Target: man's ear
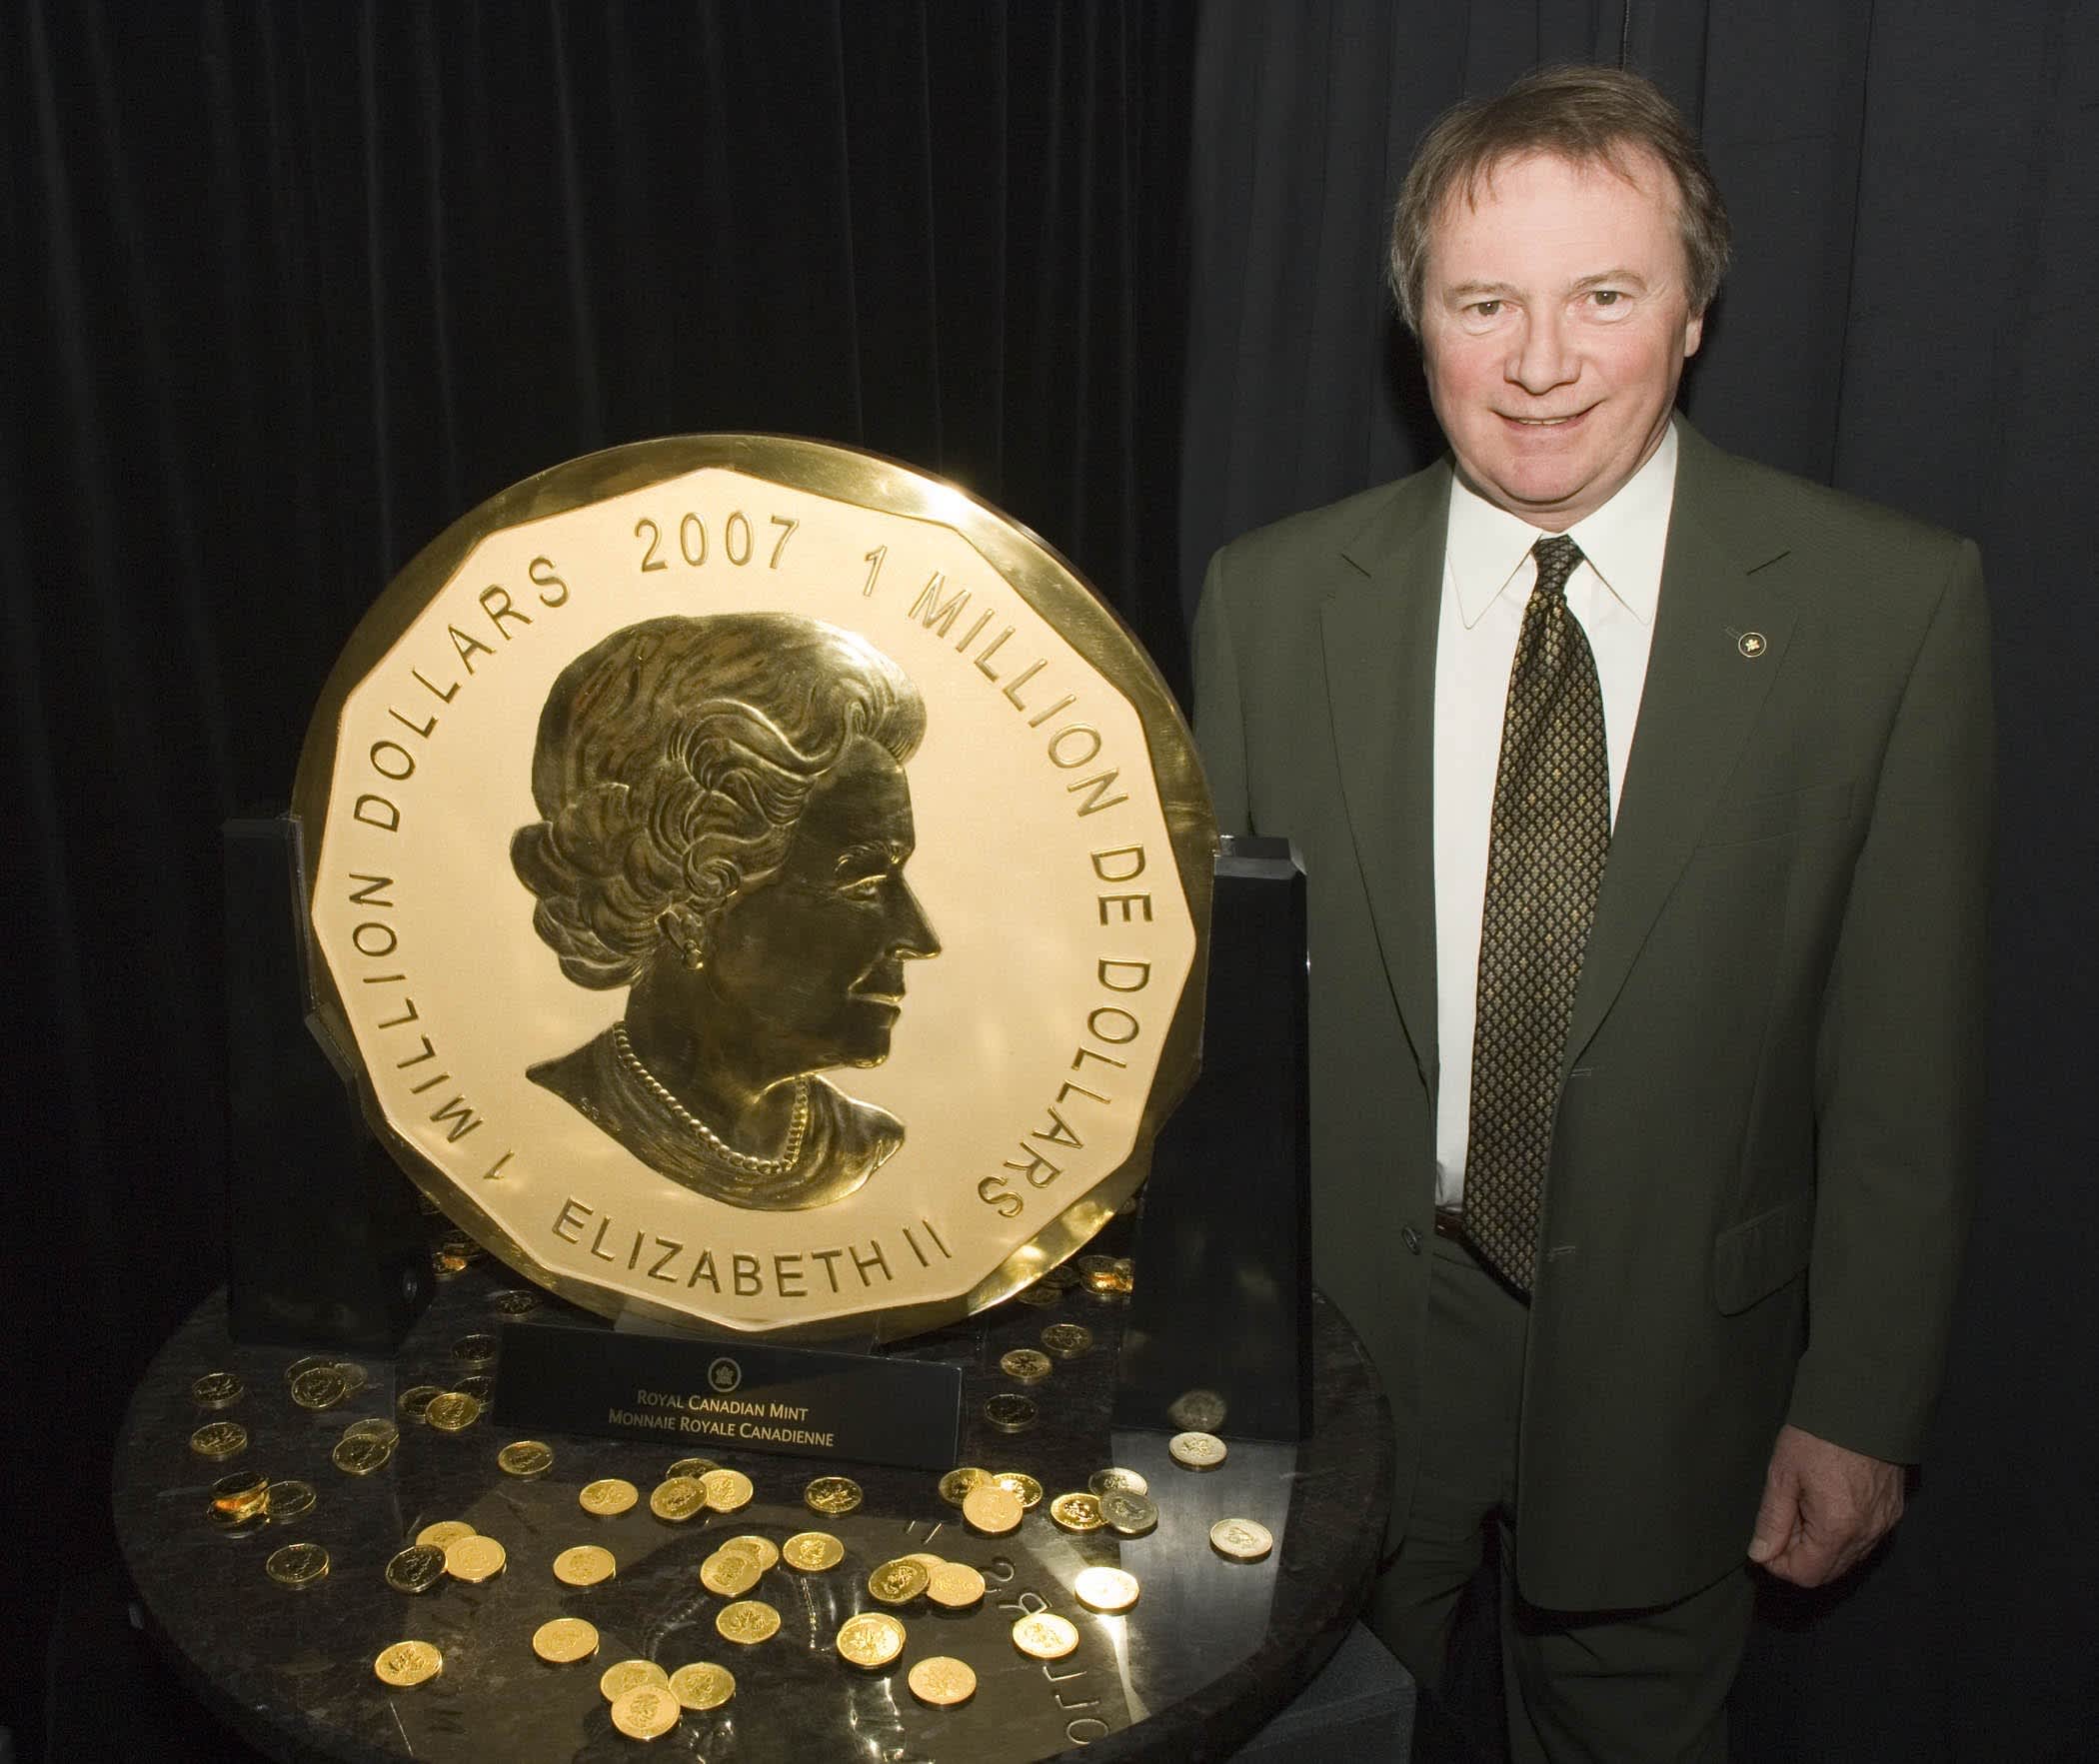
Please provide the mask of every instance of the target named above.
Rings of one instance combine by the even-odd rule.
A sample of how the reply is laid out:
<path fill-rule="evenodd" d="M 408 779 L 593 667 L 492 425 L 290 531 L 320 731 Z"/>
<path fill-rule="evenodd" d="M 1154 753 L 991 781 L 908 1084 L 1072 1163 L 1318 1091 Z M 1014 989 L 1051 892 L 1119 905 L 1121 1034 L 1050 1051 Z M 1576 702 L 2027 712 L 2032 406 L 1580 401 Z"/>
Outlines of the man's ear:
<path fill-rule="evenodd" d="M 1697 353 L 1702 341 L 1702 332 L 1705 314 L 1702 310 L 1689 319 L 1686 324 L 1683 355 L 1686 360 Z"/>

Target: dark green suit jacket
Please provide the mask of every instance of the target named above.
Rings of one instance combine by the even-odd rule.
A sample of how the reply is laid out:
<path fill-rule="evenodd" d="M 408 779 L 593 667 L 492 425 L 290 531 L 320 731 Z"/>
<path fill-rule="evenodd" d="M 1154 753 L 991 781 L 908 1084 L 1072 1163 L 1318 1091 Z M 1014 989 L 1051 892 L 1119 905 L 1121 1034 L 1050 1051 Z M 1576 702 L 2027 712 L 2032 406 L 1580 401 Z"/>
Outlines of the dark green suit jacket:
<path fill-rule="evenodd" d="M 1987 618 L 1975 548 L 1918 523 L 1718 452 L 1680 421 L 1678 478 L 1644 694 L 1570 1028 L 1543 1223 L 1522 1409 L 1515 1571 L 1524 1596 L 1554 1609 L 1640 1608 L 1685 1596 L 1743 1559 L 1775 1433 L 1783 1421 L 1889 1461 L 1918 1457 L 1941 1367 L 1978 1141 L 1992 754 Z M 1450 471 L 1447 460 L 1413 477 L 1243 537 L 1213 560 L 1195 633 L 1197 732 L 1222 828 L 1290 838 L 1306 861 L 1310 901 L 1314 1272 L 1368 1341 L 1391 1397 L 1400 1444 L 1390 1540 L 1403 1533 L 1425 1416 L 1419 1409 L 1438 1076 L 1431 792 L 1433 676 Z"/>

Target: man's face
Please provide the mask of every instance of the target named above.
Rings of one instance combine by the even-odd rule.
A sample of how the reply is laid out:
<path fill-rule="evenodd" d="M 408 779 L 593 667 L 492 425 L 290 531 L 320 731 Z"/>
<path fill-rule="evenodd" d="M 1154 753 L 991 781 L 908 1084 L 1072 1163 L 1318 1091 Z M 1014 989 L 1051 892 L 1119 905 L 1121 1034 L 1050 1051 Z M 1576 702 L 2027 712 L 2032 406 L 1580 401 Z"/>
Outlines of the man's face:
<path fill-rule="evenodd" d="M 718 920 L 704 972 L 723 1020 L 741 1024 L 786 1067 L 807 1072 L 842 1065 L 874 1065 L 886 1058 L 905 992 L 904 959 L 936 955 L 941 945 L 902 874 L 915 840 L 909 789 L 901 765 L 878 744 L 861 737 L 814 787 L 796 825 L 782 867 L 770 882 L 733 900 Z"/>
<path fill-rule="evenodd" d="M 1603 505 L 1651 455 L 1665 431 L 1684 361 L 1699 347 L 1703 316 L 1690 313 L 1673 179 L 1651 154 L 1626 154 L 1630 183 L 1606 166 L 1575 165 L 1543 153 L 1498 164 L 1479 186 L 1476 206 L 1459 189 L 1446 199 L 1430 230 L 1419 318 L 1427 381 L 1434 409 L 1468 484 L 1495 504 L 1546 531 L 1562 531 Z"/>

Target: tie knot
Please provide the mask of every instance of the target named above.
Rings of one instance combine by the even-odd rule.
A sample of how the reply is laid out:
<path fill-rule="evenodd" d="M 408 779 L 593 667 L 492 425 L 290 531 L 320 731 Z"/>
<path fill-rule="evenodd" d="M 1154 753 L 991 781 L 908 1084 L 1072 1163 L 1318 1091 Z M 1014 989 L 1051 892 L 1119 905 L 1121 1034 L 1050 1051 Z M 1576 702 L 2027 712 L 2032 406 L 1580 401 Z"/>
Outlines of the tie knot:
<path fill-rule="evenodd" d="M 1537 564 L 1537 592 L 1553 598 L 1562 598 L 1567 583 L 1583 556 L 1577 544 L 1566 534 L 1543 537 L 1534 544 L 1532 552 Z"/>

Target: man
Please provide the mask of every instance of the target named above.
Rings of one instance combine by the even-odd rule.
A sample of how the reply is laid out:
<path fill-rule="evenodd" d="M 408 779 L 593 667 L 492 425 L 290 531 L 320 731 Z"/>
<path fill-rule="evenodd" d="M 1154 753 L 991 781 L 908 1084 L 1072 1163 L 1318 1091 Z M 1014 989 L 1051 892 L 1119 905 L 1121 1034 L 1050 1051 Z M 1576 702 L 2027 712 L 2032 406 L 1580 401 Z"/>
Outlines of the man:
<path fill-rule="evenodd" d="M 1750 1564 L 1805 1585 L 1847 1572 L 1897 1519 L 1935 1392 L 1966 1215 L 1977 1123 L 1991 768 L 1987 630 L 1977 554 L 1963 541 L 1718 452 L 1671 412 L 1727 255 L 1726 215 L 1694 138 L 1651 84 L 1613 69 L 1552 69 L 1441 120 L 1422 143 L 1394 220 L 1393 278 L 1451 454 L 1423 473 L 1240 539 L 1213 560 L 1195 633 L 1197 728 L 1222 826 L 1293 839 L 1310 885 L 1315 1270 L 1370 1344 L 1393 1404 L 1400 1460 L 1372 1624 L 1428 1688 L 1439 1684 L 1458 1596 L 1499 1526 L 1509 1735 L 1517 1757 L 1724 1757 L 1724 1702 L 1750 1621 Z"/>

